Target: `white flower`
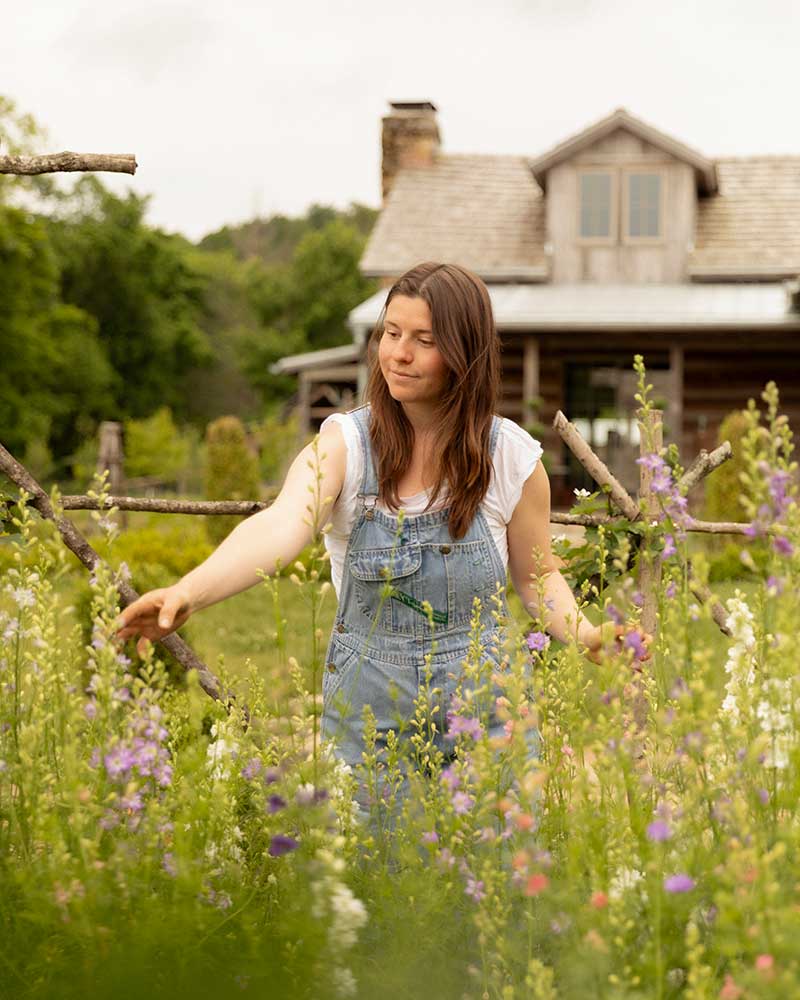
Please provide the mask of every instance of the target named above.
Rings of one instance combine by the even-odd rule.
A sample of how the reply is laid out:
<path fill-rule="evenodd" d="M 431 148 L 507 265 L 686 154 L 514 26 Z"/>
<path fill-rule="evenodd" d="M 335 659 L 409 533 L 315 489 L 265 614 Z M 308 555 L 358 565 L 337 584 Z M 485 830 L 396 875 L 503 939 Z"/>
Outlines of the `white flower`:
<path fill-rule="evenodd" d="M 214 780 L 223 780 L 229 777 L 231 761 L 236 755 L 236 748 L 221 737 L 208 745 L 206 766 Z"/>
<path fill-rule="evenodd" d="M 581 499 L 588 499 L 591 495 L 590 491 L 582 488 L 581 489 L 575 488 L 573 492 L 576 498 Z"/>
<path fill-rule="evenodd" d="M 15 588 L 9 583 L 4 590 L 11 595 L 13 601 L 21 608 L 32 607 L 35 603 L 35 598 L 33 592 L 30 588 L 25 588 L 21 587 Z"/>
<path fill-rule="evenodd" d="M 330 897 L 330 904 L 333 918 L 329 934 L 331 943 L 334 947 L 347 949 L 352 948 L 356 943 L 358 930 L 367 922 L 367 911 L 362 902 L 356 898 L 347 886 L 340 883 L 334 887 Z"/>
<path fill-rule="evenodd" d="M 636 869 L 629 868 L 622 869 L 610 880 L 608 894 L 610 899 L 619 900 L 624 893 L 634 888 L 643 878 L 643 874 Z"/>
<path fill-rule="evenodd" d="M 334 966 L 331 973 L 332 982 L 335 991 L 339 996 L 346 997 L 354 996 L 356 994 L 357 984 L 354 976 L 350 969 L 339 966 Z"/>

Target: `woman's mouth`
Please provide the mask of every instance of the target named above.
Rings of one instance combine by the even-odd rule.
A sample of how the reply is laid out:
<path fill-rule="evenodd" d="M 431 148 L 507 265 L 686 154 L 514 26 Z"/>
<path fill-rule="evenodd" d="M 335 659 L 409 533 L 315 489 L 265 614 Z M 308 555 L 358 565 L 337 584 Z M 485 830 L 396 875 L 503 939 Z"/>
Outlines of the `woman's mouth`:
<path fill-rule="evenodd" d="M 417 376 L 411 374 L 399 372 L 390 369 L 390 374 L 397 378 L 404 380 L 410 380 L 416 378 Z"/>

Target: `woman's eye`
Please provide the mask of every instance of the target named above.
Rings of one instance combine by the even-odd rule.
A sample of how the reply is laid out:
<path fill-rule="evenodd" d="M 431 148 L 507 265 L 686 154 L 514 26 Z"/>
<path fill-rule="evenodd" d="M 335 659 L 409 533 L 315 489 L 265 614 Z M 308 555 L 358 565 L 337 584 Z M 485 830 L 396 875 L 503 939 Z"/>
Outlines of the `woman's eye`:
<path fill-rule="evenodd" d="M 396 332 L 391 330 L 385 329 L 384 334 L 388 336 L 393 338 L 399 336 Z"/>
<path fill-rule="evenodd" d="M 434 342 L 429 340 L 422 340 L 418 341 L 421 346 L 426 347 L 430 347 L 434 346 Z"/>

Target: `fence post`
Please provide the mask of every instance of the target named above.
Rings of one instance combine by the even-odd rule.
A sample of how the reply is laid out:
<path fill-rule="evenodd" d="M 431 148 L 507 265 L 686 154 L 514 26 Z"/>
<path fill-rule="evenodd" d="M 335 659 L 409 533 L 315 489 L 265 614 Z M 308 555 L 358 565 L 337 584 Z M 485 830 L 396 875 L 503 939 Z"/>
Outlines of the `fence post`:
<path fill-rule="evenodd" d="M 642 629 L 655 637 L 656 633 L 658 593 L 661 579 L 661 563 L 643 543 L 640 549 L 638 587 L 643 599 L 641 622 Z M 663 412 L 659 410 L 638 410 L 637 415 L 640 433 L 640 455 L 659 453 L 663 442 Z M 644 501 L 642 516 L 648 524 L 659 516 L 660 508 L 657 497 L 651 489 L 653 471 L 641 463 L 639 499 Z"/>
<path fill-rule="evenodd" d="M 112 496 L 119 496 L 123 494 L 125 488 L 124 465 L 124 458 L 122 438 L 122 423 L 115 421 L 102 421 L 99 430 L 100 440 L 97 467 L 98 472 L 109 471 L 108 489 Z M 128 525 L 127 511 L 120 511 L 120 525 L 124 531 Z"/>

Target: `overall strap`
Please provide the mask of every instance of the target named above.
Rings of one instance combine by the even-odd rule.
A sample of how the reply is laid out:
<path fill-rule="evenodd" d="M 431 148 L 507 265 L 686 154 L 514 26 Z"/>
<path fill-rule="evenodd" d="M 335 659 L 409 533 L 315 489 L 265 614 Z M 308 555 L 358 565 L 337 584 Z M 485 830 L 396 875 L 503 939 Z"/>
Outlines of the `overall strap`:
<path fill-rule="evenodd" d="M 377 475 L 374 464 L 369 428 L 370 407 L 366 405 L 350 411 L 360 436 L 364 466 L 360 487 L 357 496 L 361 499 L 365 514 L 370 517 L 379 496 Z"/>
<path fill-rule="evenodd" d="M 489 449 L 490 457 L 493 458 L 499 436 L 501 425 L 501 418 L 495 414 L 492 419 L 492 423 L 490 433 Z"/>

